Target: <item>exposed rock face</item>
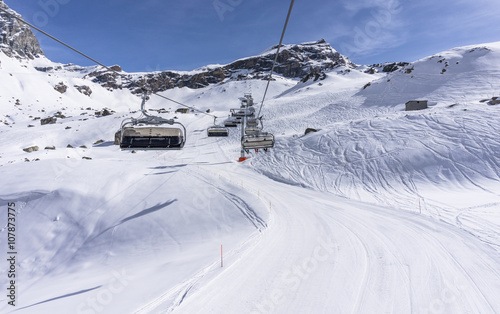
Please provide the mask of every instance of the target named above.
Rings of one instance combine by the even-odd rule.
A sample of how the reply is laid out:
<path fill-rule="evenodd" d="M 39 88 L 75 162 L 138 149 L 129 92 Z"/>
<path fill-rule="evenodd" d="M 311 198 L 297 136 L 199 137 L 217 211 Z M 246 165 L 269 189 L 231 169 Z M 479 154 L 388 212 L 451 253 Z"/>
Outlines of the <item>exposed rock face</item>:
<path fill-rule="evenodd" d="M 114 72 L 111 72 L 106 69 L 99 69 L 85 76 L 85 78 L 90 78 L 94 77 L 91 81 L 96 82 L 109 89 L 121 89 L 120 78 L 119 80 L 120 75 Z"/>
<path fill-rule="evenodd" d="M 357 66 L 347 58 L 336 51 L 323 39 L 319 41 L 294 45 L 285 45 L 281 48 L 274 71 L 279 74 L 285 77 L 296 78 L 302 78 L 309 74 L 333 69 L 340 66 L 345 66 L 349 68 L 354 68 Z M 259 56 L 238 60 L 226 66 L 226 69 L 234 71 L 244 69 L 256 72 L 269 72 L 275 59 L 278 46 L 274 46 L 268 51 Z"/>
<path fill-rule="evenodd" d="M 489 100 L 484 100 L 490 105 L 496 105 L 500 104 L 500 98 L 498 97 L 493 97 Z"/>
<path fill-rule="evenodd" d="M 101 68 L 88 74 L 93 81 L 100 84 L 109 89 L 116 89 L 127 88 L 138 94 L 142 92 L 144 84 L 155 93 L 178 87 L 188 87 L 193 89 L 202 88 L 212 84 L 216 84 L 226 80 L 262 79 L 267 77 L 276 56 L 277 45 L 258 56 L 241 59 L 227 65 L 218 67 L 207 67 L 188 73 L 169 71 L 150 73 L 139 76 L 128 75 L 126 79 L 117 73 Z M 294 45 L 283 45 L 278 56 L 274 72 L 285 77 L 302 79 L 306 76 L 319 79 L 325 76 L 324 72 L 342 66 L 353 69 L 357 66 L 350 60 L 333 49 L 324 39 L 318 41 Z M 119 73 L 122 69 L 115 65 L 114 69 Z"/>
<path fill-rule="evenodd" d="M 55 86 L 54 87 L 55 90 L 62 94 L 64 94 L 67 90 L 68 86 L 67 86 L 62 82 L 59 83 Z"/>
<path fill-rule="evenodd" d="M 81 93 L 87 96 L 91 96 L 92 92 L 92 90 L 89 86 L 83 85 L 80 86 L 78 85 L 73 86 Z"/>
<path fill-rule="evenodd" d="M 57 122 L 57 118 L 55 117 L 47 117 L 49 118 L 42 119 L 40 120 L 41 124 L 41 125 L 54 124 Z"/>
<path fill-rule="evenodd" d="M 302 82 L 304 83 L 312 79 L 314 81 L 322 80 L 326 79 L 327 76 L 325 72 L 321 71 L 322 72 L 312 72 L 303 77 L 301 81 Z"/>
<path fill-rule="evenodd" d="M 394 72 L 403 68 L 409 65 L 411 63 L 405 62 L 395 62 L 393 63 L 389 63 L 375 64 L 369 67 L 370 68 L 365 71 L 367 73 L 373 74 L 379 72 L 389 73 Z"/>
<path fill-rule="evenodd" d="M 0 11 L 0 50 L 10 57 L 25 58 L 33 59 L 44 54 L 40 47 L 39 43 L 29 26 L 23 24 L 8 14 Z M 21 16 L 11 9 L 2 1 L 0 1 L 0 8 L 6 10 L 11 14 L 21 18 Z"/>
<path fill-rule="evenodd" d="M 306 135 L 312 132 L 318 132 L 318 130 L 313 128 L 307 128 L 305 131 L 304 135 Z"/>
<path fill-rule="evenodd" d="M 111 115 L 116 112 L 115 111 L 105 108 L 103 109 L 95 112 L 95 116 L 107 116 Z"/>
<path fill-rule="evenodd" d="M 39 147 L 37 146 L 32 146 L 30 147 L 24 148 L 23 151 L 30 153 L 36 151 L 40 150 L 39 149 Z"/>

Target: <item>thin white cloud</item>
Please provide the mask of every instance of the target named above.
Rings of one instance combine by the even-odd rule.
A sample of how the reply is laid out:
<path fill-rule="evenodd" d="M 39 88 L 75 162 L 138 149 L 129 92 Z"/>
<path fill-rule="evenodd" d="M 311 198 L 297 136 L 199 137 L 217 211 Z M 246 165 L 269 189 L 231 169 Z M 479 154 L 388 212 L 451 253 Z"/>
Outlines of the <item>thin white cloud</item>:
<path fill-rule="evenodd" d="M 494 21 L 498 19 L 500 11 L 500 1 L 496 0 L 444 0 L 437 2 L 430 0 L 424 0 L 409 4 L 409 8 L 419 22 L 413 21 L 411 28 L 413 37 L 421 39 L 427 39 L 428 42 L 438 41 L 449 42 L 463 42 L 468 45 L 468 40 L 473 38 L 478 42 L 487 41 L 492 38 L 499 41 L 500 26 Z"/>
<path fill-rule="evenodd" d="M 349 32 L 342 37 L 342 42 L 339 47 L 341 52 L 351 57 L 379 54 L 385 50 L 399 46 L 406 42 L 408 33 L 405 27 L 406 26 L 404 14 L 404 2 L 401 0 L 391 0 L 387 1 L 377 0 L 373 1 L 363 0 L 361 1 L 345 3 L 345 9 L 349 11 L 353 14 L 351 18 L 351 28 Z"/>
<path fill-rule="evenodd" d="M 351 14 L 355 14 L 362 10 L 370 9 L 383 8 L 393 5 L 393 2 L 397 2 L 394 0 L 360 0 L 356 1 L 348 0 L 341 0 L 341 2 L 345 10 L 349 11 Z"/>

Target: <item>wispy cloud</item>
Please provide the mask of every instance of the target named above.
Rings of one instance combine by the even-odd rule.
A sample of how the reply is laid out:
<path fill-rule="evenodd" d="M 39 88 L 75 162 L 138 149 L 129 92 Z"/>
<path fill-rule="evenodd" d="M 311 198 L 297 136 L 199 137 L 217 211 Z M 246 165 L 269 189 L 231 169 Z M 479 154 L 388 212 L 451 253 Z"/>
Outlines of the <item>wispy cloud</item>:
<path fill-rule="evenodd" d="M 402 0 L 371 0 L 351 1 L 343 0 L 344 7 L 350 14 L 350 19 L 355 21 L 350 23 L 351 27 L 349 32 L 342 37 L 342 42 L 339 47 L 341 52 L 351 57 L 379 54 L 385 50 L 399 46 L 405 43 L 407 38 L 407 31 L 405 27 L 404 9 Z"/>
<path fill-rule="evenodd" d="M 378 8 L 382 8 L 388 5 L 387 4 L 387 3 L 392 1 L 382 0 L 360 0 L 356 1 L 348 0 L 341 0 L 342 6 L 343 6 L 345 10 L 349 11 L 351 14 L 355 14 L 362 10 Z"/>
<path fill-rule="evenodd" d="M 494 21 L 498 19 L 498 15 L 500 11 L 500 2 L 496 0 L 478 0 L 474 1 L 466 0 L 443 0 L 438 2 L 431 0 L 420 0 L 422 1 L 408 3 L 407 11 L 412 13 L 407 15 L 412 22 L 409 27 L 411 32 L 411 40 L 424 42 L 430 45 L 437 45 L 441 42 L 447 45 L 460 45 L 470 44 L 471 42 L 494 41 L 499 40 L 498 34 L 500 29 Z M 444 49 L 453 48 L 451 47 L 443 47 Z"/>

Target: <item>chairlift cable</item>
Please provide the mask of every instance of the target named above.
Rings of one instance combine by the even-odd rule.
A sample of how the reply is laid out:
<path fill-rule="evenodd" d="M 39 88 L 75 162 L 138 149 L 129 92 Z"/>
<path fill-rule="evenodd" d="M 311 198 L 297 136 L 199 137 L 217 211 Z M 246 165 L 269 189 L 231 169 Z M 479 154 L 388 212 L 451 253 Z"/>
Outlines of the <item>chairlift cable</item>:
<path fill-rule="evenodd" d="M 246 119 L 247 115 L 244 114 L 241 129 L 241 155 L 239 161 L 241 162 L 247 159 L 245 156 L 245 152 L 249 152 L 250 149 L 255 149 L 256 153 L 260 149 L 264 149 L 264 151 L 268 151 L 269 148 L 273 148 L 275 143 L 275 139 L 273 134 L 267 132 L 259 131 L 248 134 L 244 131 L 245 127 L 247 123 Z M 261 123 L 261 131 L 263 128 L 262 121 L 262 117 L 260 115 L 268 90 L 272 76 L 279 54 L 280 50 L 289 20 L 294 4 L 294 0 L 291 0 L 291 2 L 281 36 L 280 41 L 278 45 L 275 57 L 268 79 L 266 87 L 260 107 L 258 112 L 257 119 L 259 119 Z"/>
<path fill-rule="evenodd" d="M 129 78 L 125 75 L 107 66 L 76 49 L 44 31 L 28 22 L 4 9 L 0 8 L 0 12 L 1 11 L 20 22 L 27 25 L 32 28 L 36 30 L 46 36 L 86 58 L 91 61 L 120 76 L 131 83 L 133 83 L 132 79 Z M 164 99 L 170 101 L 179 105 L 199 112 L 208 116 L 214 117 L 218 118 L 216 116 L 203 111 L 191 106 L 186 105 L 180 102 L 154 92 L 152 94 Z"/>
<path fill-rule="evenodd" d="M 259 117 L 261 112 L 262 107 L 263 107 L 267 92 L 272 78 L 272 74 L 274 70 L 279 54 L 282 44 L 283 40 L 289 20 L 293 8 L 294 2 L 296 0 L 291 0 L 291 2 L 287 16 L 278 46 L 276 54 L 271 70 L 269 74 L 268 80 L 264 94 L 259 111 L 257 117 Z"/>
<path fill-rule="evenodd" d="M 20 22 L 27 25 L 41 33 L 46 36 L 56 41 L 61 44 L 93 62 L 111 71 L 116 72 L 109 67 L 81 52 L 60 40 L 28 22 L 27 22 L 15 15 L 11 13 L 4 9 L 0 8 L 0 11 L 2 11 Z"/>

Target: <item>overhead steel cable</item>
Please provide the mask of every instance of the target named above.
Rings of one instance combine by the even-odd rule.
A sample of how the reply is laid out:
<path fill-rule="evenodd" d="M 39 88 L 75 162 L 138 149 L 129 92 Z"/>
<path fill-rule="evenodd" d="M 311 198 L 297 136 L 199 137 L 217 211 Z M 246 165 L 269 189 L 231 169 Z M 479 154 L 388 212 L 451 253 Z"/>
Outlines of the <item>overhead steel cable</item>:
<path fill-rule="evenodd" d="M 32 28 L 46 36 L 54 40 L 64 46 L 79 54 L 84 57 L 100 66 L 104 67 L 105 69 L 118 75 L 131 83 L 135 82 L 130 78 L 123 74 L 107 66 L 74 48 L 60 40 L 37 27 L 19 17 L 4 9 L 0 7 L 0 11 L 1 11 L 20 22 L 27 25 Z M 157 92 L 153 92 L 152 94 L 164 99 L 170 101 L 179 105 L 212 117 L 217 118 L 216 116 L 203 111 L 191 106 L 186 105 L 180 102 L 159 94 Z"/>
<path fill-rule="evenodd" d="M 282 44 L 289 20 L 293 8 L 294 2 L 294 0 L 292 0 L 289 9 L 287 16 L 281 36 L 280 41 L 278 45 L 276 54 L 271 70 L 269 74 L 268 80 L 264 94 L 259 110 L 257 117 L 260 117 L 261 110 L 264 104 L 264 103 L 268 90 L 272 78 L 272 74 L 276 65 L 279 54 Z"/>

